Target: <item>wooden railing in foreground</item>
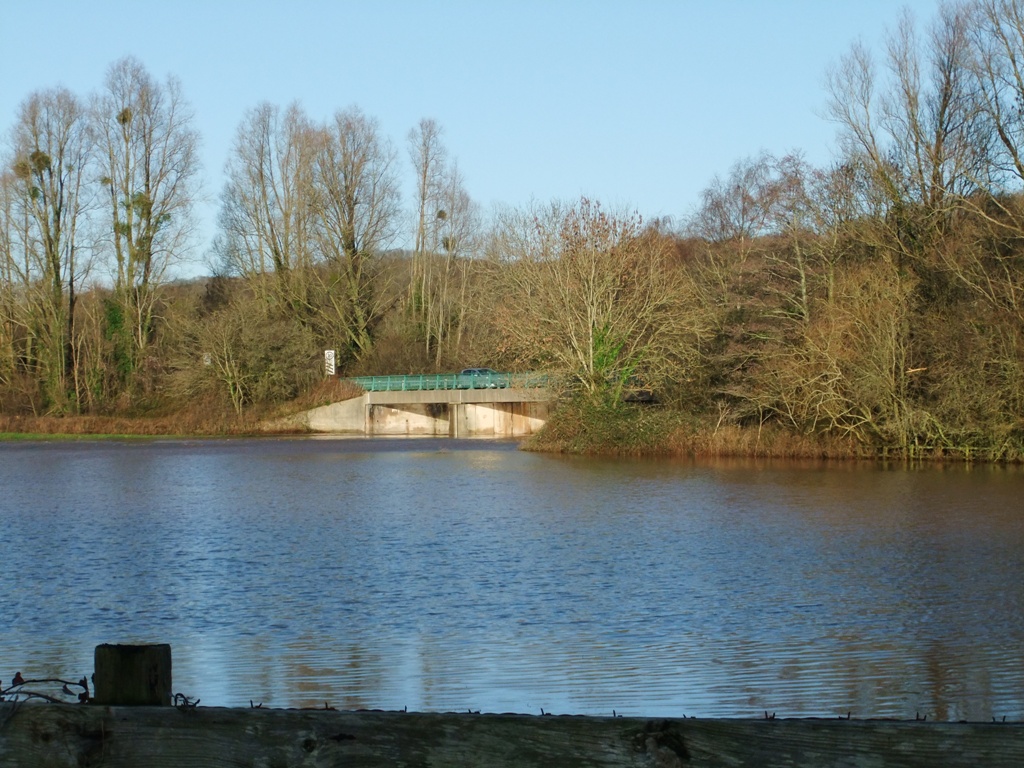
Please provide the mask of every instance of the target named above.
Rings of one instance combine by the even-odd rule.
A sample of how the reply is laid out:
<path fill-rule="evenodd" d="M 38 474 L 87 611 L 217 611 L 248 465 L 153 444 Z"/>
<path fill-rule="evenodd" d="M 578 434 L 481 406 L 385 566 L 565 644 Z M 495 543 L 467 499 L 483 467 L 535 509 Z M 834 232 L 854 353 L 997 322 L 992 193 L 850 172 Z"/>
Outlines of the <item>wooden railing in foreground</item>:
<path fill-rule="evenodd" d="M 891 768 L 992 768 L 1024 766 L 1024 723 L 996 724 L 814 719 L 730 720 L 452 713 L 436 714 L 406 712 L 211 708 L 201 707 L 131 707 L 0 702 L 0 768 L 68 768 L 86 765 L 107 768 L 179 768 L 183 766 L 304 766 L 360 768 L 485 766 L 489 768 L 634 767 L 664 768 L 740 766 L 763 768 L 838 766 L 885 766 Z"/>

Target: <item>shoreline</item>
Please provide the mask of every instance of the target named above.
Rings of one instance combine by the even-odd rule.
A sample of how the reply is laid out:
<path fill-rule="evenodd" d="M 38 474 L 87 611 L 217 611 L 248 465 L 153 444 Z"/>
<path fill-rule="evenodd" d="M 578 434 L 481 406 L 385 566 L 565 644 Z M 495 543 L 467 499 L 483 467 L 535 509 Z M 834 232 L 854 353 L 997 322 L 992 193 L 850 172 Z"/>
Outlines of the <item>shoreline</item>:
<path fill-rule="evenodd" d="M 1020 465 L 1024 458 L 1007 450 L 995 457 L 982 448 L 955 448 L 946 446 L 872 447 L 827 434 L 799 435 L 775 426 L 750 427 L 713 425 L 675 411 L 653 410 L 647 406 L 614 412 L 582 413 L 572 405 L 556 413 L 540 433 L 517 439 L 523 450 L 542 453 L 612 457 L 669 457 L 703 459 L 769 459 L 837 462 L 924 463 Z M 366 437 L 359 434 L 318 432 L 299 428 L 278 426 L 280 418 L 268 415 L 200 421 L 181 414 L 147 417 L 64 416 L 25 416 L 0 414 L 0 442 L 112 440 L 249 438 L 278 437 Z"/>

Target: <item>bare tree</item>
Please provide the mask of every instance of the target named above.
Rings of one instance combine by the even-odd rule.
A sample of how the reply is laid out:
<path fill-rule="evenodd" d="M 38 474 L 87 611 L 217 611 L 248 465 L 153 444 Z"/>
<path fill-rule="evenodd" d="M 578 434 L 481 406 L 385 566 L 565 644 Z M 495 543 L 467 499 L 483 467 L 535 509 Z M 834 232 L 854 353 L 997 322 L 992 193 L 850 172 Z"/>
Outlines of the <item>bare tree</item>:
<path fill-rule="evenodd" d="M 709 186 L 701 192 L 701 205 L 691 219 L 688 227 L 690 234 L 714 243 L 733 242 L 736 246 L 741 259 L 745 258 L 751 241 L 770 232 L 774 223 L 774 209 L 784 189 L 776 172 L 777 160 L 765 151 L 757 156 L 744 159 L 734 164 L 725 178 L 715 177 Z"/>
<path fill-rule="evenodd" d="M 923 45 L 918 44 L 910 17 L 904 16 L 897 35 L 890 41 L 889 52 L 891 67 L 899 83 L 899 96 L 887 102 L 888 129 L 898 148 L 898 161 L 910 170 L 909 179 L 915 199 L 922 201 L 935 216 L 941 216 L 937 224 L 943 228 L 948 221 L 948 212 L 957 200 L 972 193 L 984 175 L 983 167 L 988 158 L 988 137 L 979 122 L 973 84 L 970 80 L 970 42 L 967 13 L 963 5 L 943 4 Z"/>
<path fill-rule="evenodd" d="M 170 77 L 164 85 L 153 80 L 139 61 L 129 57 L 116 62 L 108 71 L 103 94 L 94 103 L 94 117 L 100 141 L 101 182 L 107 195 L 107 225 L 114 264 L 114 293 L 117 310 L 108 320 L 113 320 L 112 336 L 122 335 L 127 347 L 117 351 L 119 368 L 134 371 L 152 338 L 154 305 L 169 266 L 184 256 L 193 229 L 191 210 L 196 193 L 198 135 L 193 126 L 193 117 L 176 79 Z"/>
<path fill-rule="evenodd" d="M 63 412 L 74 406 L 76 390 L 74 346 L 76 305 L 79 287 L 89 265 L 88 251 L 81 253 L 80 227 L 88 204 L 84 183 L 92 147 L 86 110 L 69 90 L 59 88 L 35 93 L 22 103 L 12 135 L 13 153 L 13 197 L 5 213 L 14 223 L 14 237 L 8 239 L 8 270 L 12 278 L 16 271 L 26 291 L 26 329 L 34 341 L 30 363 L 41 385 L 45 406 Z"/>
<path fill-rule="evenodd" d="M 835 297 L 837 275 L 842 264 L 857 258 L 858 254 L 879 241 L 877 221 L 883 221 L 887 203 L 879 198 L 877 186 L 872 183 L 872 173 L 856 160 L 848 160 L 824 169 L 813 169 L 806 183 L 807 200 L 810 217 L 808 225 L 814 236 L 809 243 L 815 258 L 823 267 L 826 299 L 830 301 Z"/>
<path fill-rule="evenodd" d="M 448 210 L 452 211 L 440 239 L 441 244 L 449 261 L 456 258 L 459 269 L 459 286 L 458 313 L 454 338 L 454 344 L 456 351 L 461 347 L 466 326 L 468 299 L 467 295 L 475 270 L 470 267 L 478 263 L 471 257 L 480 255 L 482 247 L 482 219 L 479 206 L 466 192 L 458 167 L 453 164 L 443 196 Z M 448 337 L 452 336 L 449 328 Z"/>
<path fill-rule="evenodd" d="M 0 398 L 4 390 L 12 387 L 18 366 L 17 336 L 23 319 L 19 300 L 24 291 L 24 281 L 16 259 L 18 232 L 15 222 L 15 178 L 11 170 L 1 170 L 0 175 Z"/>
<path fill-rule="evenodd" d="M 987 126 L 993 133 L 997 150 L 992 153 L 994 181 L 1011 181 L 1017 189 L 1024 180 L 1024 121 L 1021 114 L 1021 106 L 1024 101 L 1024 3 L 1020 0 L 977 0 L 968 7 L 971 11 L 970 24 L 973 56 L 971 63 L 971 70 L 977 85 L 978 107 L 987 119 Z"/>
<path fill-rule="evenodd" d="M 440 207 L 437 203 L 439 183 L 447 163 L 447 151 L 441 139 L 442 128 L 433 119 L 423 119 L 408 135 L 409 152 L 416 179 L 416 215 L 412 277 L 410 285 L 411 291 L 411 306 L 414 314 L 423 324 L 425 349 L 429 354 L 433 349 L 435 338 L 431 331 L 432 312 L 430 306 L 431 263 L 433 259 L 433 249 L 431 239 L 431 218 L 436 219 Z"/>
<path fill-rule="evenodd" d="M 436 180 L 432 212 L 427 240 L 430 268 L 425 274 L 423 293 L 429 300 L 425 303 L 426 329 L 434 348 L 435 366 L 439 367 L 444 353 L 457 358 L 468 307 L 468 291 L 480 237 L 480 217 L 478 207 L 465 189 L 463 178 L 456 162 L 452 161 L 445 167 Z"/>
<path fill-rule="evenodd" d="M 773 345 L 756 357 L 756 363 L 744 377 L 736 377 L 726 386 L 726 393 L 750 404 L 762 421 L 774 416 L 788 428 L 804 434 L 825 433 L 851 437 L 865 445 L 889 447 L 907 452 L 914 440 L 929 429 L 929 415 L 915 405 L 911 392 L 912 377 L 923 368 L 915 368 L 909 331 L 912 306 L 912 284 L 899 274 L 894 262 L 885 261 L 870 265 L 856 265 L 839 273 L 832 298 L 821 300 L 821 307 L 802 328 L 801 335 Z"/>
<path fill-rule="evenodd" d="M 381 252 L 392 244 L 396 235 L 400 208 L 400 189 L 396 170 L 397 156 L 389 141 L 381 135 L 377 121 L 364 115 L 358 108 L 353 107 L 336 114 L 332 123 L 323 131 L 316 162 L 318 213 L 322 226 L 318 229 L 320 250 L 326 262 L 327 295 L 349 347 L 357 357 L 367 353 L 372 343 L 371 330 L 384 308 L 379 301 L 379 287 L 374 284 L 378 272 L 373 267 Z"/>
<path fill-rule="evenodd" d="M 845 159 L 870 168 L 874 181 L 888 203 L 886 214 L 892 229 L 889 247 L 896 248 L 903 258 L 916 258 L 934 238 L 946 231 L 959 201 L 973 192 L 988 148 L 978 120 L 969 75 L 969 44 L 967 15 L 961 6 L 943 5 L 926 41 L 920 42 L 910 13 L 904 15 L 895 31 L 889 37 L 886 64 L 887 79 L 878 87 L 873 59 L 864 47 L 856 44 L 828 76 L 829 99 L 828 116 L 840 125 Z"/>
<path fill-rule="evenodd" d="M 791 154 L 773 162 L 773 200 L 770 219 L 771 238 L 764 238 L 762 246 L 770 277 L 774 279 L 772 287 L 782 301 L 777 311 L 786 319 L 795 319 L 804 327 L 810 322 L 812 311 L 823 297 L 830 301 L 834 296 L 839 265 L 850 258 L 853 241 L 871 239 L 870 223 L 875 215 L 871 200 L 864 197 L 865 182 L 860 166 L 850 163 L 824 170 L 810 167 L 799 154 Z"/>
<path fill-rule="evenodd" d="M 267 285 L 273 288 L 265 297 L 294 309 L 305 307 L 301 285 L 293 285 L 293 272 L 300 273 L 315 262 L 314 233 L 317 205 L 314 177 L 314 165 L 318 143 L 317 133 L 300 108 L 295 104 L 282 113 L 278 107 L 265 103 L 250 111 L 239 126 L 232 154 L 227 165 L 228 182 L 222 195 L 220 250 L 227 269 L 253 279 L 265 293 Z"/>
<path fill-rule="evenodd" d="M 725 178 L 716 177 L 701 194 L 701 205 L 689 218 L 684 230 L 698 245 L 700 256 L 697 265 L 700 279 L 704 285 L 704 293 L 719 310 L 719 315 L 726 314 L 728 306 L 736 306 L 738 295 L 745 295 L 744 304 L 755 291 L 742 285 L 757 269 L 747 262 L 755 252 L 762 253 L 767 236 L 779 234 L 783 231 L 794 232 L 785 212 L 787 205 L 791 208 L 794 197 L 792 175 L 786 171 L 786 164 L 765 151 L 756 156 L 744 159 L 734 164 Z"/>
<path fill-rule="evenodd" d="M 646 381 L 679 373 L 678 363 L 685 358 L 687 341 L 701 334 L 700 323 L 689 310 L 679 271 L 672 266 L 667 240 L 644 228 L 640 216 L 609 213 L 597 203 L 584 199 L 573 205 L 554 204 L 542 210 L 507 212 L 501 219 L 495 249 L 499 262 L 492 319 L 503 335 L 502 344 L 525 365 L 540 366 L 568 374 L 590 394 L 618 393 L 633 376 Z"/>
<path fill-rule="evenodd" d="M 463 176 L 441 140 L 441 129 L 435 121 L 425 119 L 409 134 L 410 154 L 417 180 L 416 217 L 412 304 L 415 315 L 421 325 L 425 351 L 434 358 L 435 367 L 440 366 L 445 353 L 457 358 L 467 311 L 466 292 L 469 286 L 472 258 L 480 243 L 480 211 L 466 190 Z"/>

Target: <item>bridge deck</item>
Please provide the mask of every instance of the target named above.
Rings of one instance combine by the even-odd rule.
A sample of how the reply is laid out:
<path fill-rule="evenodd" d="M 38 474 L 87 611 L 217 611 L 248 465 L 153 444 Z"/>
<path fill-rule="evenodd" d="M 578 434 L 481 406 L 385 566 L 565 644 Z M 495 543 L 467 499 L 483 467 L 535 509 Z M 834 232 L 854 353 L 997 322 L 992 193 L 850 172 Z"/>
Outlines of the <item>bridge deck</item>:
<path fill-rule="evenodd" d="M 354 377 L 347 380 L 370 392 L 401 392 L 471 390 L 529 389 L 546 388 L 549 384 L 549 378 L 546 374 L 528 373 L 509 373 L 492 372 L 471 374 L 436 374 Z"/>
<path fill-rule="evenodd" d="M 471 404 L 525 402 L 543 402 L 553 399 L 550 390 L 543 388 L 516 388 L 462 389 L 406 391 L 399 390 L 391 391 L 369 391 L 365 395 L 367 405 L 399 405 L 438 403 L 458 404 L 462 403 Z"/>

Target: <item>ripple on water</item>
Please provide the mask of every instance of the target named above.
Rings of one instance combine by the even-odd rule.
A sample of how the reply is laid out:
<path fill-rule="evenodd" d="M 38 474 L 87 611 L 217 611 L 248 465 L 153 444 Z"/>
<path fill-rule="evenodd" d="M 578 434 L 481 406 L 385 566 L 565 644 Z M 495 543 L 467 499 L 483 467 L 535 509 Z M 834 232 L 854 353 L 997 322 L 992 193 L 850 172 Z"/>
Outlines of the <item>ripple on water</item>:
<path fill-rule="evenodd" d="M 5 578 L 0 604 L 5 621 L 0 658 L 34 674 L 79 675 L 91 668 L 92 648 L 98 642 L 170 642 L 174 648 L 175 687 L 212 705 L 322 706 L 540 711 L 661 715 L 749 716 L 765 709 L 791 715 L 906 717 L 921 711 L 942 718 L 1024 717 L 1024 661 L 1017 652 L 1024 630 L 1024 523 L 1018 510 L 1024 475 L 1017 470 L 945 471 L 640 461 L 610 461 L 527 455 L 506 444 L 477 441 L 245 441 L 0 445 Z"/>

